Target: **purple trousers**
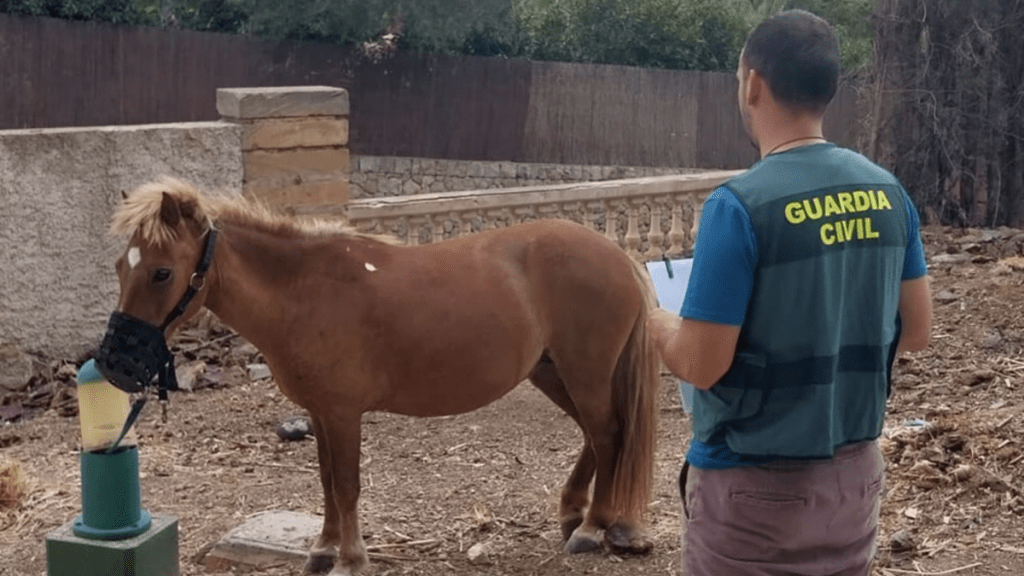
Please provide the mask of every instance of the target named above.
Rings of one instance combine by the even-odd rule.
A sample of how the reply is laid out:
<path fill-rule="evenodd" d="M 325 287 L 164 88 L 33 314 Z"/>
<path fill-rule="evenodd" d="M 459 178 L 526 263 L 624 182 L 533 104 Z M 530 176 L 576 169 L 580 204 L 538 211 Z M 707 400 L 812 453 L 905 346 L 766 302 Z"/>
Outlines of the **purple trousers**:
<path fill-rule="evenodd" d="M 781 461 L 759 466 L 743 466 L 726 469 L 699 469 L 685 464 L 679 479 L 684 508 L 683 549 L 683 576 L 868 576 L 875 552 L 880 499 L 884 481 L 884 461 L 876 441 L 871 441 L 841 447 L 832 459 L 807 461 Z"/>

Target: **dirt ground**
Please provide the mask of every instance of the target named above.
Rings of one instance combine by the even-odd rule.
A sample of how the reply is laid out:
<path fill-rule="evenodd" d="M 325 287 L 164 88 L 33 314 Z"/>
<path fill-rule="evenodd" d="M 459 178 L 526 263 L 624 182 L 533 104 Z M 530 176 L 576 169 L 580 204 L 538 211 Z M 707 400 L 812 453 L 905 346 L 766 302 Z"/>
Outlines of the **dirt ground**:
<path fill-rule="evenodd" d="M 931 228 L 924 231 L 937 307 L 931 348 L 899 359 L 883 447 L 889 465 L 875 576 L 911 574 L 1024 575 L 1024 359 L 1024 234 L 1017 230 L 958 230 Z M 371 554 L 367 576 L 446 574 L 456 576 L 594 574 L 679 575 L 680 506 L 675 482 L 691 429 L 672 379 L 662 381 L 657 478 L 650 508 L 650 532 L 657 546 L 649 556 L 625 558 L 602 553 L 570 557 L 562 553 L 556 514 L 558 494 L 582 442 L 574 423 L 528 384 L 490 406 L 466 415 L 426 419 L 372 413 L 363 418 L 361 519 Z M 274 509 L 321 514 L 322 506 L 314 440 L 282 442 L 274 431 L 280 420 L 302 412 L 282 396 L 270 379 L 251 380 L 245 367 L 260 360 L 256 351 L 211 321 L 184 331 L 176 341 L 179 368 L 206 367 L 191 391 L 172 394 L 168 423 L 162 423 L 154 401 L 145 411 L 139 425 L 143 509 L 179 517 L 181 572 L 187 576 L 207 573 L 200 561 L 210 545 L 253 514 Z M 15 508 L 0 509 L 0 576 L 45 575 L 45 534 L 81 513 L 73 362 L 53 362 L 26 392 L 3 397 L 0 411 L 0 466 L 14 466 L 26 480 L 27 493 Z M 257 571 L 272 576 L 299 574 L 299 566 L 279 565 Z M 471 564 L 467 551 L 482 542 L 486 554 Z"/>

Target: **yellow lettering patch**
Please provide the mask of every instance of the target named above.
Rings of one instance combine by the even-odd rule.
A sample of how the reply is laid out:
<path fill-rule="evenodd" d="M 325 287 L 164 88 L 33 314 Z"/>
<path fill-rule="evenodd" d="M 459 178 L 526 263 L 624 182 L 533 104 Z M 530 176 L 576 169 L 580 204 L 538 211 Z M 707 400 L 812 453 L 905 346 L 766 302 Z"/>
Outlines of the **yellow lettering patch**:
<path fill-rule="evenodd" d="M 791 225 L 797 225 L 837 216 L 852 215 L 852 217 L 833 219 L 820 225 L 819 234 L 821 242 L 825 245 L 834 245 L 853 241 L 872 240 L 880 237 L 880 233 L 873 228 L 870 212 L 885 210 L 892 210 L 892 204 L 884 190 L 857 190 L 832 193 L 787 203 L 784 208 L 784 216 Z"/>

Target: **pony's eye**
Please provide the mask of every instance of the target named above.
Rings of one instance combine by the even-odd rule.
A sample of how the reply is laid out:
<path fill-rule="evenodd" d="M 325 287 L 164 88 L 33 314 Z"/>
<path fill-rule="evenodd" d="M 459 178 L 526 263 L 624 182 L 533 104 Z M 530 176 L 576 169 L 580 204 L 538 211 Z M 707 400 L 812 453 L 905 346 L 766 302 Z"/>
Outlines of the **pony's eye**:
<path fill-rule="evenodd" d="M 152 280 L 153 284 L 165 282 L 170 279 L 171 275 L 171 270 L 166 268 L 160 268 L 153 273 Z"/>

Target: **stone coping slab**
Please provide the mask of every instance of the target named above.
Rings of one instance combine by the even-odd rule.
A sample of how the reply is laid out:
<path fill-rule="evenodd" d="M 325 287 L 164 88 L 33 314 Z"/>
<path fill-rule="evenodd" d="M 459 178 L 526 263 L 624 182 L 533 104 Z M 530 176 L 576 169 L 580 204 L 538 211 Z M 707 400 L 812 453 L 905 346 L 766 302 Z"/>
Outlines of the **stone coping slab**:
<path fill-rule="evenodd" d="M 325 86 L 294 86 L 290 87 L 229 88 L 217 89 L 217 110 L 223 117 L 233 119 L 247 119 L 318 116 L 349 116 L 349 95 L 347 89 Z"/>

